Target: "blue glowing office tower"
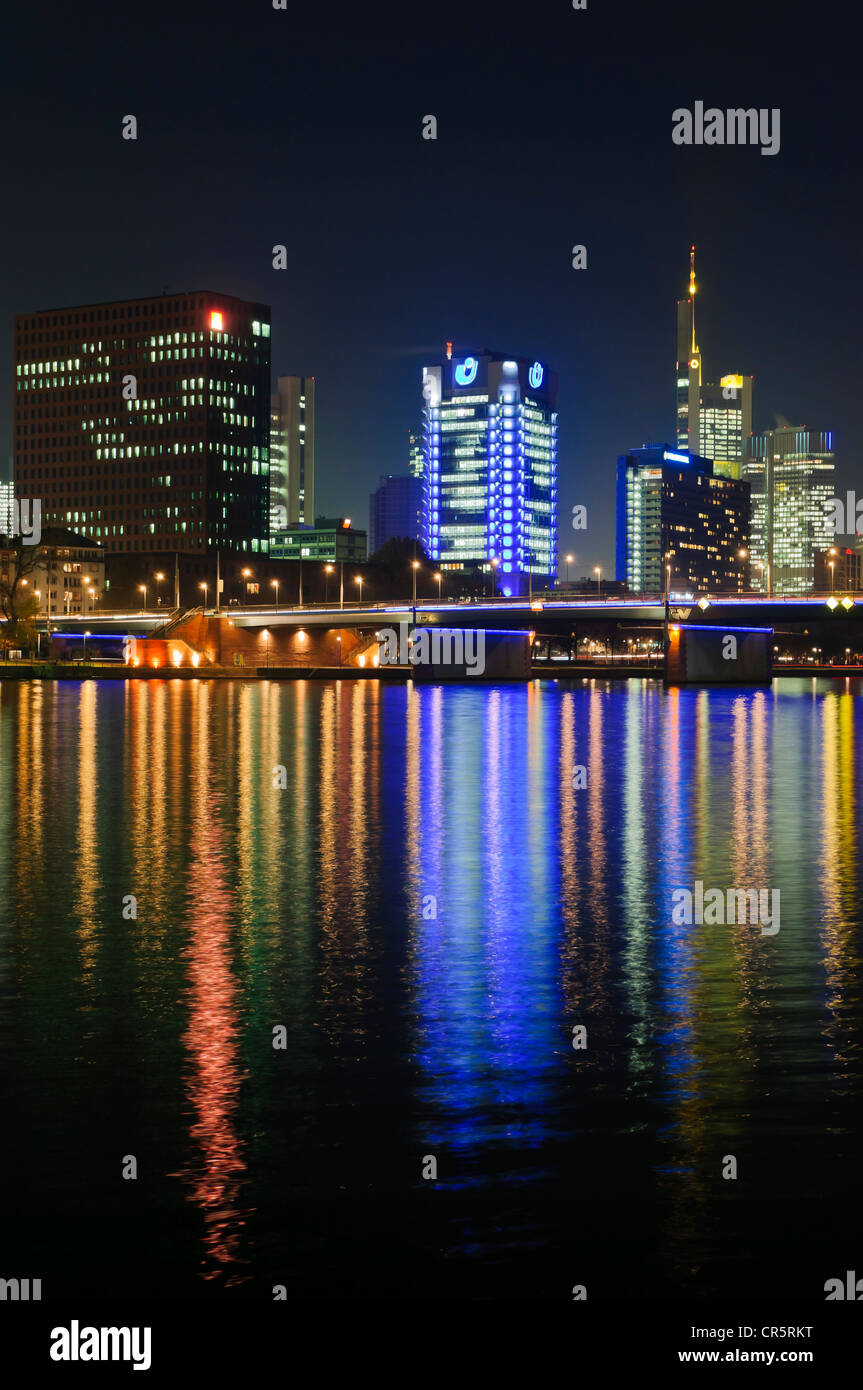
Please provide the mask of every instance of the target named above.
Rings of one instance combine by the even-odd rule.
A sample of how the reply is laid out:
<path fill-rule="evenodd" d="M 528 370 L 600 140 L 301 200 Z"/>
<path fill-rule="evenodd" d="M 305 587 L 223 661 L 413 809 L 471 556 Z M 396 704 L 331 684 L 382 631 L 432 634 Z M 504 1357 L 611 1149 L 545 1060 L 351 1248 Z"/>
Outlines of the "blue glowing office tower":
<path fill-rule="evenodd" d="M 496 570 L 498 588 L 506 595 L 521 594 L 553 584 L 557 566 L 558 375 L 540 361 L 489 352 L 455 352 L 449 343 L 440 364 L 423 369 L 423 545 L 430 558 L 444 570 Z"/>

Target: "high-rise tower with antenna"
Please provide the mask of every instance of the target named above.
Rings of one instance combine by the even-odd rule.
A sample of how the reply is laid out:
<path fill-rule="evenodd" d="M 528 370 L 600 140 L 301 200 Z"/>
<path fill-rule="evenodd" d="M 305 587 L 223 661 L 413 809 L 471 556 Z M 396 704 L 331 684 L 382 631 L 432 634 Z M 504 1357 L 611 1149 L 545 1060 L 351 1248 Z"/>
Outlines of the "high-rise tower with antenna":
<path fill-rule="evenodd" d="M 753 379 L 738 372 L 723 375 L 717 385 L 703 380 L 703 356 L 696 337 L 695 318 L 696 277 L 695 272 L 695 246 L 690 246 L 689 296 L 677 304 L 676 439 L 678 449 L 710 458 L 714 461 L 716 475 L 740 479 L 752 430 L 752 401 Z"/>
<path fill-rule="evenodd" d="M 696 289 L 695 266 L 695 245 L 690 247 L 690 273 L 688 298 L 677 302 L 676 436 L 678 448 L 691 453 L 699 453 L 699 410 L 702 366 L 700 350 L 697 345 L 695 330 L 695 301 Z"/>

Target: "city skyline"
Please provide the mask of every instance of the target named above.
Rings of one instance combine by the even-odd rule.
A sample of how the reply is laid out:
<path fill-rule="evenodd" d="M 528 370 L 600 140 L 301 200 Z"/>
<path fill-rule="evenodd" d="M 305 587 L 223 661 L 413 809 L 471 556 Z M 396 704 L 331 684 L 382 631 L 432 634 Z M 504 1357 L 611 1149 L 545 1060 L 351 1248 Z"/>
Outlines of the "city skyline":
<path fill-rule="evenodd" d="M 747 435 L 747 424 L 751 431 L 748 437 L 749 445 L 754 448 L 759 438 L 773 432 L 751 428 L 753 419 L 752 402 L 752 376 L 743 377 L 738 374 L 721 375 L 719 385 L 711 385 L 705 380 L 704 355 L 700 345 L 696 345 L 696 332 L 694 321 L 695 287 L 695 245 L 690 245 L 690 267 L 689 298 L 677 301 L 677 351 L 678 363 L 676 429 L 678 448 L 688 447 L 680 444 L 681 439 L 688 440 L 690 433 L 688 421 L 689 417 L 695 418 L 695 438 L 704 433 L 709 443 L 724 446 L 715 448 L 703 456 L 715 459 L 715 475 L 736 479 L 746 475 Z M 303 518 L 298 516 L 298 507 L 302 507 L 302 480 L 307 470 L 292 463 L 290 485 L 288 481 L 288 437 L 293 436 L 295 440 L 307 439 L 309 445 L 310 471 L 309 475 L 312 498 L 312 510 L 304 524 L 312 525 L 312 517 L 317 509 L 314 504 L 316 419 L 315 411 L 316 382 L 314 377 L 289 377 L 277 376 L 272 368 L 275 388 L 270 398 L 272 407 L 269 423 L 269 434 L 271 449 L 270 478 L 271 494 L 270 499 L 271 535 L 279 528 L 272 517 L 287 515 L 292 525 Z M 213 305 L 222 304 L 229 316 L 234 308 L 240 309 L 240 317 L 249 318 L 252 331 L 257 330 L 258 338 L 251 339 L 256 342 L 263 332 L 268 340 L 262 345 L 269 350 L 271 327 L 269 321 L 263 324 L 251 323 L 252 313 L 269 320 L 271 312 L 269 304 L 247 304 L 221 292 L 206 291 L 186 292 L 178 297 L 164 296 L 140 300 L 110 300 L 103 305 L 89 306 L 65 306 L 66 310 L 89 308 L 91 324 L 94 317 L 93 309 L 98 320 L 109 318 L 113 307 L 115 319 L 118 311 L 122 317 L 126 313 L 140 312 L 142 304 L 144 314 L 159 315 L 158 319 L 151 322 L 149 326 L 153 328 L 164 328 L 166 322 L 180 324 L 185 328 L 194 321 L 194 310 L 197 305 L 201 317 L 200 307 L 206 301 L 206 311 L 203 318 L 210 327 L 209 338 L 220 340 L 224 328 L 225 340 L 233 342 L 233 338 L 227 331 L 231 325 L 226 322 L 219 325 L 217 333 L 212 331 L 212 326 L 216 319 L 222 320 L 224 315 L 218 312 L 212 313 Z M 52 351 L 63 353 L 72 341 L 71 334 L 76 334 L 75 342 L 87 332 L 86 328 L 65 329 L 61 327 L 58 335 L 57 324 L 76 323 L 81 315 L 69 313 L 59 307 L 54 310 L 36 312 L 16 317 L 16 393 L 15 402 L 19 417 L 18 434 L 19 461 L 16 469 L 22 477 L 22 496 L 28 489 L 27 466 L 22 469 L 20 463 L 22 448 L 28 442 L 21 439 L 21 418 L 28 413 L 20 409 L 23 399 L 20 391 L 29 384 L 21 379 L 21 373 L 36 369 L 21 365 L 22 357 L 42 357 L 43 347 L 21 350 L 21 344 L 35 343 L 42 335 L 26 331 L 48 326 L 48 336 L 57 340 L 52 348 L 50 342 L 45 350 L 50 357 Z M 121 353 L 119 357 L 114 352 L 114 363 L 135 364 L 136 358 L 134 353 L 127 356 L 122 355 L 124 349 L 135 347 L 140 357 L 141 343 L 136 344 L 116 339 L 117 324 L 109 324 L 100 327 L 100 333 L 109 332 L 114 334 L 111 344 L 112 351 L 119 346 Z M 575 548 L 571 544 L 566 528 L 567 516 L 558 509 L 557 514 L 558 531 L 558 566 L 563 563 L 559 558 L 567 549 L 571 555 Z M 421 462 L 421 444 L 418 436 L 413 430 L 409 432 L 409 447 L 408 468 L 413 472 Z M 53 518 L 56 523 L 75 526 L 79 524 L 77 511 L 57 515 Z M 695 354 L 692 360 L 682 368 L 680 362 L 680 353 L 686 350 L 691 335 L 691 352 Z M 618 517 L 613 538 L 616 554 L 620 554 L 619 521 Z M 310 392 L 309 424 L 298 423 L 305 419 L 306 392 Z M 443 361 L 452 356 L 453 344 L 447 341 L 444 345 Z M 189 335 L 193 340 L 196 335 L 182 334 L 177 335 L 177 342 L 186 341 Z M 170 422 L 173 417 L 167 416 L 168 426 L 163 432 L 166 438 L 171 435 Z M 142 362 L 146 359 L 145 372 L 149 370 L 151 354 L 145 353 Z M 680 376 L 681 370 L 691 371 L 690 382 Z M 97 532 L 89 532 L 98 540 L 102 539 L 103 531 L 100 526 Z M 67 384 L 65 378 L 60 377 L 53 382 L 54 386 Z M 577 571 L 580 562 L 585 569 L 585 565 L 576 555 L 573 562 Z M 423 383 L 428 375 L 428 367 L 423 367 L 421 371 Z M 777 432 L 790 427 L 787 422 L 776 426 Z M 88 502 L 108 500 L 95 494 Z M 648 448 L 651 442 L 646 436 L 642 442 L 642 448 Z M 95 351 L 95 345 L 85 344 L 86 351 Z M 164 340 L 153 337 L 152 344 L 148 341 L 146 347 Z M 61 406 L 61 410 L 71 417 L 70 408 Z M 193 318 L 187 318 L 186 310 L 193 310 Z M 160 357 L 172 355 L 168 352 L 155 354 Z M 186 434 L 186 430 L 179 431 L 175 429 L 174 434 Z M 826 543 L 826 537 L 819 537 L 819 543 Z M 292 447 L 292 453 L 297 454 L 296 442 Z M 211 398 L 211 404 L 219 402 L 219 398 Z M 225 416 L 225 421 L 229 423 L 234 417 Z M 470 349 L 456 348 L 462 354 Z M 173 341 L 173 336 L 169 335 L 164 341 Z M 258 411 L 262 418 L 268 412 Z M 249 390 L 246 386 L 241 385 L 241 391 Z M 300 457 L 305 446 L 300 444 Z M 302 432 L 307 430 L 311 431 L 308 437 Z M 101 366 L 101 357 L 94 363 Z M 101 510 L 98 515 L 100 522 L 103 518 Z M 250 542 L 257 549 L 258 541 Z M 147 548 L 138 543 L 135 548 Z M 406 477 L 405 472 L 394 476 Z M 134 409 L 142 403 L 135 401 Z M 82 524 L 80 529 L 86 532 L 86 527 Z M 175 351 L 174 355 L 179 356 L 181 351 Z M 88 316 L 85 312 L 83 318 L 85 322 Z M 163 501 L 167 494 L 157 499 Z M 35 489 L 30 482 L 30 491 Z M 28 458 L 24 454 L 25 466 Z M 80 351 L 80 344 L 74 351 Z M 348 509 L 342 508 L 343 515 Z M 426 395 L 426 385 L 422 392 Z M 833 431 L 831 430 L 831 449 Z M 136 323 L 136 329 L 142 326 Z M 518 359 L 526 362 L 530 359 Z M 298 411 L 298 402 L 302 408 Z M 284 436 L 284 445 L 280 442 Z M 187 403 L 184 396 L 183 405 Z"/>
<path fill-rule="evenodd" d="M 761 0 L 743 12 L 626 0 L 289 6 L 288 0 L 77 7 L 51 0 L 10 16 L 1 100 L 7 151 L 0 285 L 0 1057 L 11 1206 L 0 1260 L 0 1307 L 10 1306 L 2 1365 L 88 1360 L 228 1377 L 284 1349 L 286 1321 L 316 1302 L 340 1318 L 386 1306 L 559 1305 L 601 1374 L 696 1361 L 832 1364 L 853 1327 L 825 1302 L 863 1301 L 859 1161 L 863 1147 L 863 906 L 863 522 L 857 60 L 843 11 Z"/>
<path fill-rule="evenodd" d="M 282 43 L 279 12 L 249 13 L 237 34 L 238 55 L 253 49 L 255 65 L 238 62 L 229 85 L 212 81 L 220 39 L 174 15 L 180 55 L 185 34 L 202 48 L 192 71 L 145 26 L 114 64 L 117 42 L 108 29 L 84 36 L 70 17 L 57 17 L 63 42 L 42 55 L 30 16 L 22 18 L 25 44 L 4 99 L 27 107 L 30 162 L 22 169 L 20 207 L 0 230 L 6 265 L 17 268 L 2 297 L 7 319 L 40 306 L 92 302 L 206 283 L 273 306 L 274 374 L 314 374 L 318 387 L 317 475 L 320 512 L 362 516 L 381 472 L 403 472 L 404 438 L 417 425 L 414 393 L 423 360 L 447 340 L 493 342 L 543 354 L 561 374 L 560 514 L 584 503 L 592 520 L 574 568 L 610 567 L 614 552 L 613 473 L 620 451 L 671 434 L 667 364 L 673 353 L 673 309 L 690 243 L 698 247 L 700 321 L 710 362 L 740 364 L 755 375 L 755 430 L 772 428 L 777 419 L 835 430 L 840 489 L 854 482 L 845 442 L 862 437 L 863 415 L 854 380 L 857 188 L 837 176 L 850 152 L 849 94 L 841 80 L 845 58 L 827 24 L 812 37 L 812 74 L 799 94 L 779 77 L 796 53 L 796 29 L 787 9 L 750 15 L 747 46 L 734 51 L 733 96 L 745 104 L 782 107 L 782 147 L 770 160 L 756 150 L 674 146 L 671 112 L 728 83 L 724 48 L 704 41 L 698 17 L 617 8 L 613 42 L 611 14 L 542 6 L 520 39 L 519 80 L 501 101 L 501 55 L 487 56 L 483 35 L 496 12 L 480 5 L 469 13 L 445 6 L 438 24 L 413 41 L 410 64 L 393 66 L 394 43 L 371 33 L 360 16 L 341 16 L 334 33 L 321 10 Z M 543 195 L 542 219 L 475 174 L 501 160 L 525 168 Z M 816 225 L 776 220 L 807 170 L 817 167 L 827 189 Z M 135 214 L 93 223 L 85 237 L 65 213 L 75 169 L 77 197 L 99 206 L 109 177 L 113 202 Z M 317 216 L 292 217 L 290 191 L 274 177 L 274 152 L 281 149 L 288 169 L 302 166 L 304 200 Z M 323 40 L 340 83 L 317 90 L 310 61 Z M 97 110 L 82 112 L 74 94 L 97 71 L 105 82 Z M 11 451 L 11 399 L 0 395 L 0 437 L 5 460 Z M 141 199 L 141 187 L 170 187 L 171 207 Z M 401 207 L 420 198 L 425 212 L 402 231 Z M 122 116 L 138 109 L 138 140 L 122 140 Z M 0 371 L 11 380 L 11 344 L 0 334 Z M 676 56 L 683 45 L 698 52 L 693 70 L 681 70 Z M 571 269 L 573 245 L 587 246 L 587 271 Z M 422 140 L 425 113 L 438 116 L 437 141 Z M 272 270 L 272 246 L 287 245 L 287 270 Z M 455 52 L 446 37 L 446 15 L 458 23 Z M 60 131 L 51 113 L 60 105 L 71 113 Z"/>

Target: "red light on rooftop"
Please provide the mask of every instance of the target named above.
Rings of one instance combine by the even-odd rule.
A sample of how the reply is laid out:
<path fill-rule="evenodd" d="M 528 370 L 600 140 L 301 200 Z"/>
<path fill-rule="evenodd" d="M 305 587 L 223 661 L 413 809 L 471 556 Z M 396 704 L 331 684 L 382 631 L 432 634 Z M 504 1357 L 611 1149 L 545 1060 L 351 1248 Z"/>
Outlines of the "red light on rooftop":
<path fill-rule="evenodd" d="M 212 311 L 210 317 L 210 328 L 216 331 L 223 331 L 223 313 L 216 311 Z"/>

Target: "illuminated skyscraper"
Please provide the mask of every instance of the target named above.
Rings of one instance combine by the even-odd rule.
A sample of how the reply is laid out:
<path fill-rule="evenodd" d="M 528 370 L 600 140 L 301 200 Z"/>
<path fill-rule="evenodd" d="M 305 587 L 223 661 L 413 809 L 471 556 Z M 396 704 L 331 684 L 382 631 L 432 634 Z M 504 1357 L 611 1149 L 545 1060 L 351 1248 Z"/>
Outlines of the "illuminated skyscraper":
<path fill-rule="evenodd" d="M 424 460 L 422 434 L 411 431 L 409 435 L 409 474 L 415 478 L 422 479 L 423 475 Z"/>
<path fill-rule="evenodd" d="M 749 491 L 746 482 L 715 476 L 710 459 L 672 450 L 666 445 L 656 444 L 633 450 L 617 460 L 617 576 L 636 594 L 658 595 L 664 592 L 702 594 L 743 591 L 747 586 L 747 555 L 748 545 Z"/>
<path fill-rule="evenodd" d="M 270 456 L 270 515 L 272 536 L 289 525 L 310 524 L 314 514 L 315 448 L 315 377 L 288 376 L 278 378 L 278 388 L 271 398 Z"/>
<path fill-rule="evenodd" d="M 740 480 L 747 453 L 747 445 L 752 429 L 752 377 L 734 373 L 722 376 L 718 385 L 703 382 L 703 358 L 695 337 L 695 246 L 690 247 L 689 297 L 677 304 L 676 431 L 678 449 L 714 460 L 714 474 Z"/>
<path fill-rule="evenodd" d="M 269 475 L 270 309 L 208 290 L 33 313 L 15 318 L 15 495 L 42 501 L 42 525 L 65 527 L 98 541 L 108 552 L 203 552 L 218 549 L 239 554 L 267 553 L 269 532 Z"/>
<path fill-rule="evenodd" d="M 828 550 L 834 540 L 829 502 L 835 495 L 835 460 L 832 431 L 811 431 L 804 427 L 782 427 L 752 437 L 743 476 L 750 482 L 752 505 L 750 540 L 753 588 L 779 595 L 803 595 L 813 590 L 816 551 Z"/>
<path fill-rule="evenodd" d="M 423 546 L 430 557 L 444 569 L 495 569 L 501 592 L 516 594 L 553 582 L 556 568 L 558 427 L 557 374 L 538 361 L 492 353 L 454 354 L 450 343 L 440 364 L 423 369 L 424 425 Z"/>
<path fill-rule="evenodd" d="M 718 386 L 707 383 L 702 385 L 700 395 L 699 422 L 700 453 L 713 460 L 715 475 L 738 479 L 742 478 L 752 427 L 752 377 L 738 374 L 730 374 L 722 377 Z"/>
<path fill-rule="evenodd" d="M 17 532 L 17 518 L 15 508 L 15 498 L 14 485 L 10 482 L 0 481 L 0 535 L 11 536 Z"/>
<path fill-rule="evenodd" d="M 676 414 L 676 430 L 677 446 L 679 450 L 694 454 L 699 453 L 699 419 L 701 376 L 701 353 L 696 344 L 695 327 L 695 303 L 696 285 L 694 264 L 695 246 L 690 248 L 690 274 L 688 298 L 677 303 Z"/>

